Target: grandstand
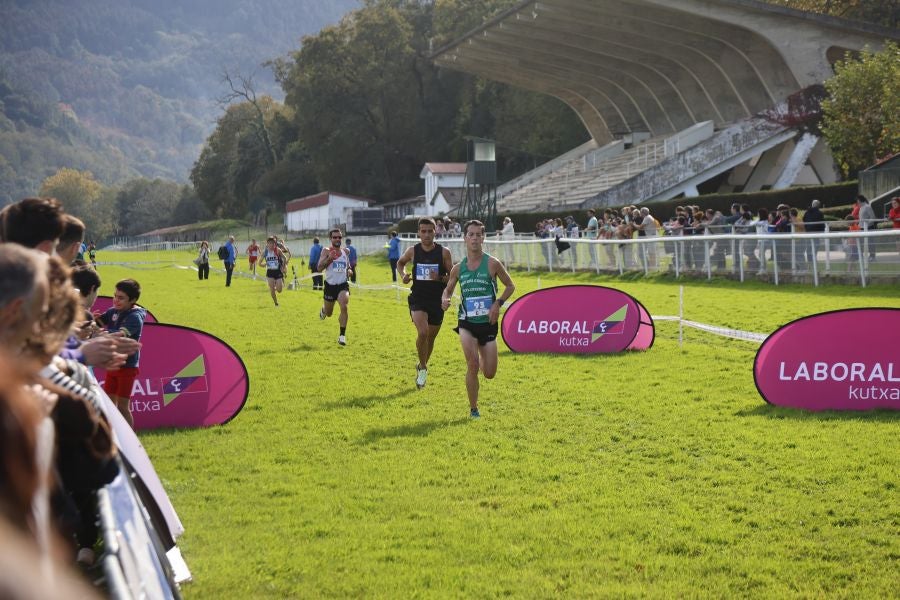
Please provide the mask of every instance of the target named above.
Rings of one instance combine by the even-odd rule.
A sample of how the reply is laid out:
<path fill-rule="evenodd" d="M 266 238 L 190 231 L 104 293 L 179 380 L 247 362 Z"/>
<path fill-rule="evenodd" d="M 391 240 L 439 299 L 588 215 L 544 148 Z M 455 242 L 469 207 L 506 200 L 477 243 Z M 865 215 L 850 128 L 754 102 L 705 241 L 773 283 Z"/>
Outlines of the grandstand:
<path fill-rule="evenodd" d="M 647 203 L 698 194 L 698 186 L 716 177 L 720 191 L 745 191 L 834 182 L 838 178 L 828 149 L 821 139 L 763 118 L 764 113 L 783 111 L 789 98 L 812 86 L 819 85 L 833 74 L 833 64 L 852 51 L 881 48 L 888 39 L 900 39 L 899 31 L 748 0 L 525 0 L 432 54 L 438 65 L 555 96 L 577 112 L 593 140 L 497 188 L 499 211 L 540 211 Z"/>

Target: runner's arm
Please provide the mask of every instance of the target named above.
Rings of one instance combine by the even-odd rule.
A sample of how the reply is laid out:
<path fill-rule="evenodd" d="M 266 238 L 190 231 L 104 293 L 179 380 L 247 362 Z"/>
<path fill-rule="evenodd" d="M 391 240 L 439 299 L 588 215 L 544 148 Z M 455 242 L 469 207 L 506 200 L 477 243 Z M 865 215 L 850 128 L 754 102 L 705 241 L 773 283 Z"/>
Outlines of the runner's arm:
<path fill-rule="evenodd" d="M 452 296 L 459 277 L 459 265 L 455 265 L 451 269 L 446 286 L 442 294 L 441 303 L 442 310 L 446 311 L 450 305 L 450 299 Z"/>
<path fill-rule="evenodd" d="M 489 273 L 492 278 L 498 278 L 503 283 L 504 287 L 503 293 L 498 297 L 492 305 L 489 314 L 489 319 L 492 324 L 499 320 L 500 307 L 512 296 L 515 290 L 515 286 L 509 274 L 503 265 L 498 259 L 492 257 L 489 266 Z"/>
<path fill-rule="evenodd" d="M 444 270 L 445 268 L 446 273 L 442 279 L 446 283 L 449 279 L 449 275 L 452 270 L 453 266 L 451 253 L 449 248 L 444 247 L 442 252 L 443 256 Z"/>
<path fill-rule="evenodd" d="M 410 274 L 406 272 L 405 268 L 408 263 L 412 261 L 413 257 L 414 247 L 410 246 L 401 256 L 398 260 L 397 267 L 397 273 L 402 279 L 403 283 L 409 283 L 411 276 Z"/>

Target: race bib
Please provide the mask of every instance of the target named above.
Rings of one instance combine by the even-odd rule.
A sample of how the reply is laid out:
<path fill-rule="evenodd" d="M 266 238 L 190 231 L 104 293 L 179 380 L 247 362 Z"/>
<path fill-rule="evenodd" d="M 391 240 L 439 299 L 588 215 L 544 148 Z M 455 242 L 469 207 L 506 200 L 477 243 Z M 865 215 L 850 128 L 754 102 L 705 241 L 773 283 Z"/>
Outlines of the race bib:
<path fill-rule="evenodd" d="M 419 281 L 437 281 L 439 278 L 439 264 L 434 264 L 416 263 L 415 270 L 415 279 Z"/>
<path fill-rule="evenodd" d="M 273 270 L 280 269 L 279 261 L 277 256 L 269 256 L 266 258 L 267 264 L 267 268 Z"/>
<path fill-rule="evenodd" d="M 347 267 L 347 263 L 343 261 L 337 262 L 332 263 L 331 267 L 334 272 L 338 273 L 342 273 L 346 271 Z"/>
<path fill-rule="evenodd" d="M 465 309 L 467 317 L 478 317 L 487 316 L 493 303 L 492 297 L 488 296 L 468 298 L 465 299 Z"/>

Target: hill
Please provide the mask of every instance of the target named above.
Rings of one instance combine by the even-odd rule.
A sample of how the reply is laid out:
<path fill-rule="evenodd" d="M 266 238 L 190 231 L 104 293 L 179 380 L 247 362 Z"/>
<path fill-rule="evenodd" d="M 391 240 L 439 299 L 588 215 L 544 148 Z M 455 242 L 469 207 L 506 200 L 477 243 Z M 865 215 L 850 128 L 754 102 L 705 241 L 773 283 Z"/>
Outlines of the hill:
<path fill-rule="evenodd" d="M 0 2 L 0 200 L 36 192 L 36 183 L 59 167 L 89 168 L 107 184 L 132 176 L 161 177 L 183 182 L 219 112 L 214 99 L 225 91 L 219 79 L 224 71 L 256 74 L 260 91 L 280 98 L 282 93 L 262 63 L 298 47 L 301 37 L 319 30 L 358 5 L 357 0 L 198 0 L 187 4 L 173 0 L 124 0 L 112 3 L 102 0 L 36 0 Z"/>

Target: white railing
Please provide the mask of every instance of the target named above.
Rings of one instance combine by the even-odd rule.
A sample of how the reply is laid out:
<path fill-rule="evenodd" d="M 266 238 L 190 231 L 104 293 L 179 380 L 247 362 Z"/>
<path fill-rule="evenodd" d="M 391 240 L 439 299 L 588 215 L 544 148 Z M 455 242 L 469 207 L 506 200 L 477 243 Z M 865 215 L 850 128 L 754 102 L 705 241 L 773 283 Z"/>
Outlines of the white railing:
<path fill-rule="evenodd" d="M 778 284 L 787 280 L 818 286 L 823 279 L 852 280 L 865 287 L 871 279 L 900 279 L 900 229 L 879 229 L 870 231 L 809 233 L 727 234 L 684 236 L 659 236 L 628 239 L 605 239 L 561 238 L 570 247 L 559 252 L 555 238 L 516 239 L 511 241 L 489 236 L 485 241 L 485 250 L 513 268 L 537 270 L 608 273 L 642 272 L 646 275 L 663 274 L 698 276 L 710 279 L 715 276 L 744 280 L 754 278 Z M 441 244 L 449 247 L 456 261 L 465 253 L 463 239 L 439 239 Z M 417 241 L 412 238 L 403 238 L 403 248 Z"/>

